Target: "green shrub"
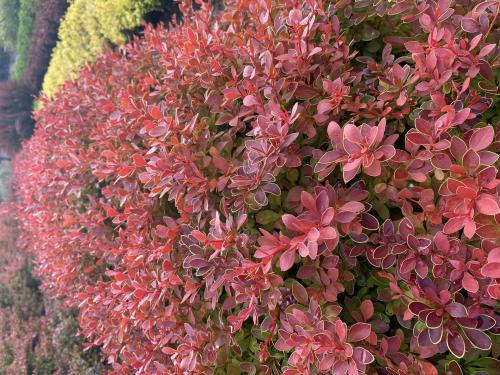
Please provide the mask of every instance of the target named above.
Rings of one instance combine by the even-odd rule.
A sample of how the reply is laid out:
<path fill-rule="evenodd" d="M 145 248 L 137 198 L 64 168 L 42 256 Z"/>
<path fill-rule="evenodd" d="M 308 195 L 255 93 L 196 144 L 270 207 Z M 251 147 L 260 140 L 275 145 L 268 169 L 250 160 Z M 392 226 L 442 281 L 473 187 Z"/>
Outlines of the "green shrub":
<path fill-rule="evenodd" d="M 59 41 L 54 51 L 43 85 L 43 90 L 46 95 L 50 96 L 57 91 L 58 86 L 67 79 L 76 77 L 76 70 L 87 62 L 94 60 L 108 42 L 115 43 L 121 43 L 125 41 L 125 37 L 122 31 L 136 27 L 140 22 L 143 15 L 159 6 L 159 0 L 75 0 L 70 6 L 61 24 L 59 31 Z"/>
<path fill-rule="evenodd" d="M 17 54 L 18 54 L 16 62 L 11 73 L 12 79 L 18 80 L 21 78 L 27 66 L 27 57 L 32 37 L 33 26 L 35 18 L 38 0 L 20 0 L 19 13 L 18 15 L 19 23 L 17 34 L 16 47 Z"/>
<path fill-rule="evenodd" d="M 16 42 L 16 35 L 18 27 L 19 0 L 0 0 L 0 46 L 4 47 L 10 50 L 14 49 Z"/>
<path fill-rule="evenodd" d="M 10 366 L 13 362 L 15 358 L 14 353 L 12 346 L 7 343 L 6 343 L 3 348 L 2 359 L 1 357 L 0 367 L 0 371 L 3 371 L 4 368 Z"/>
<path fill-rule="evenodd" d="M 11 169 L 11 166 L 9 161 L 4 161 L 0 162 L 0 202 L 4 201 L 10 194 Z M 0 160 L 1 160 L 2 156 L 1 154 L 0 156 Z"/>

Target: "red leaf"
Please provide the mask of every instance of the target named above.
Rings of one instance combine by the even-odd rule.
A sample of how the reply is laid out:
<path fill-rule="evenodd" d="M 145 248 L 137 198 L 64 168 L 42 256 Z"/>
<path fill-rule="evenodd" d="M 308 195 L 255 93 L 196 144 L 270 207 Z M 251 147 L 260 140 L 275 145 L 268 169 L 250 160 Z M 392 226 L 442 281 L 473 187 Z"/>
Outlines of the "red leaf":
<path fill-rule="evenodd" d="M 374 313 L 374 308 L 373 304 L 371 300 L 365 300 L 361 303 L 360 308 L 361 312 L 365 321 L 365 322 L 369 320 L 370 320 Z"/>
<path fill-rule="evenodd" d="M 462 327 L 466 336 L 471 342 L 474 346 L 481 350 L 488 350 L 492 347 L 492 342 L 489 336 L 485 333 L 477 329 Z"/>
<path fill-rule="evenodd" d="M 125 167 L 121 167 L 118 172 L 118 175 L 123 178 L 126 177 L 130 176 L 135 170 L 135 168 L 130 166 L 123 166 Z"/>
<path fill-rule="evenodd" d="M 307 305 L 309 300 L 307 291 L 302 284 L 301 284 L 296 281 L 294 281 L 292 285 L 292 290 L 294 298 L 300 303 L 304 305 Z"/>
<path fill-rule="evenodd" d="M 476 207 L 478 208 L 479 212 L 485 215 L 495 215 L 499 213 L 500 213 L 500 208 L 496 201 L 490 197 L 486 196 L 482 196 L 476 200 Z"/>
<path fill-rule="evenodd" d="M 149 293 L 143 289 L 136 289 L 133 294 L 134 294 L 135 297 L 139 299 L 143 299 L 145 297 L 149 295 Z"/>
<path fill-rule="evenodd" d="M 371 331 L 371 325 L 366 323 L 356 323 L 349 327 L 348 334 L 348 341 L 350 342 L 354 342 L 361 341 L 365 339 L 370 335 Z"/>
<path fill-rule="evenodd" d="M 147 163 L 145 159 L 142 155 L 138 154 L 134 154 L 136 155 L 133 155 L 133 159 L 135 167 L 146 167 L 147 165 Z"/>
<path fill-rule="evenodd" d="M 466 308 L 464 305 L 457 302 L 453 302 L 449 304 L 448 304 L 445 309 L 452 317 L 459 318 L 463 318 L 468 317 L 468 313 Z"/>
<path fill-rule="evenodd" d="M 151 109 L 150 114 L 153 119 L 158 120 L 162 118 L 162 114 L 160 108 L 157 106 L 153 106 Z"/>
<path fill-rule="evenodd" d="M 178 352 L 174 349 L 170 347 L 163 347 L 162 350 L 163 353 L 168 355 L 172 355 Z"/>
<path fill-rule="evenodd" d="M 450 351 L 454 356 L 458 358 L 462 358 L 464 356 L 465 352 L 465 343 L 462 337 L 458 334 L 456 334 L 448 333 L 446 342 L 448 347 Z"/>

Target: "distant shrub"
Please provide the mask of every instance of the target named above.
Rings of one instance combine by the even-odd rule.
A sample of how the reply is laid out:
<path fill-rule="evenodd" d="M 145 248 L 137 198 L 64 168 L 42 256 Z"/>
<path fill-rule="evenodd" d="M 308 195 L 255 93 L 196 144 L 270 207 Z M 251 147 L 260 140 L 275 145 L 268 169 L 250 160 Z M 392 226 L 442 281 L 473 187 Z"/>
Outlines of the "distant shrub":
<path fill-rule="evenodd" d="M 32 256 L 15 245 L 19 234 L 18 229 L 12 215 L 14 211 L 8 202 L 4 202 L 0 207 L 0 374 L 5 375 L 24 374 L 41 375 L 58 374 L 81 375 L 92 369 L 94 374 L 101 374 L 104 367 L 100 363 L 98 350 L 83 352 L 82 338 L 76 337 L 78 325 L 75 313 L 67 309 L 57 300 L 45 300 L 39 289 L 40 282 L 32 273 Z"/>
<path fill-rule="evenodd" d="M 1 160 L 7 158 L 0 154 L 0 203 L 7 199 L 6 198 L 10 196 L 11 190 L 11 184 L 10 186 L 12 172 L 11 169 L 11 165 L 10 161 L 6 160 Z"/>
<path fill-rule="evenodd" d="M 43 85 L 43 92 L 50 97 L 67 78 L 76 78 L 78 68 L 82 66 L 87 62 L 95 59 L 107 43 L 123 43 L 125 40 L 122 30 L 136 27 L 144 14 L 159 5 L 159 0 L 76 0 L 71 3 L 61 24 L 59 34 L 59 41 L 53 53 Z"/>
<path fill-rule="evenodd" d="M 7 50 L 0 46 L 0 82 L 7 80 L 9 77 L 9 71 L 10 61 L 11 57 Z"/>
<path fill-rule="evenodd" d="M 39 2 L 36 13 L 30 46 L 28 52 L 27 67 L 23 74 L 23 80 L 31 85 L 33 92 L 38 93 L 41 89 L 43 80 L 48 68 L 52 51 L 56 45 L 57 39 L 57 34 L 60 22 L 68 6 L 67 0 L 44 0 Z"/>
<path fill-rule="evenodd" d="M 0 46 L 5 48 L 12 51 L 15 47 L 18 24 L 19 0 L 0 0 Z"/>
<path fill-rule="evenodd" d="M 79 309 L 81 330 L 91 346 L 99 346 L 116 374 L 130 374 L 437 375 L 498 374 L 500 321 L 500 205 L 498 95 L 498 1 L 416 1 L 230 0 L 219 15 L 204 2 L 196 13 L 188 0 L 182 2 L 183 22 L 170 30 L 147 28 L 144 36 L 122 50 L 109 51 L 82 71 L 36 113 L 37 130 L 15 162 L 19 219 L 24 233 L 22 242 L 35 254 L 46 292 Z"/>
<path fill-rule="evenodd" d="M 46 341 L 45 323 L 43 319 L 43 305 L 40 292 L 37 288 L 33 288 L 36 284 L 30 270 L 31 266 L 30 256 L 16 248 L 16 240 L 19 234 L 11 212 L 7 211 L 8 206 L 1 204 L 0 210 L 0 283 L 2 287 L 0 291 L 1 298 L 0 307 L 0 374 L 11 374 L 28 373 L 29 352 L 34 349 L 44 351 L 39 344 Z"/>
<path fill-rule="evenodd" d="M 19 24 L 17 32 L 16 43 L 16 49 L 17 57 L 16 62 L 11 73 L 11 77 L 16 80 L 20 80 L 27 66 L 28 53 L 31 43 L 33 27 L 37 6 L 39 0 L 20 0 L 18 19 Z"/>
<path fill-rule="evenodd" d="M 33 100 L 31 88 L 30 86 L 20 81 L 5 81 L 0 83 L 0 151 L 11 153 L 19 148 L 22 140 L 28 138 L 33 132 L 34 123 L 31 114 L 32 104 Z"/>

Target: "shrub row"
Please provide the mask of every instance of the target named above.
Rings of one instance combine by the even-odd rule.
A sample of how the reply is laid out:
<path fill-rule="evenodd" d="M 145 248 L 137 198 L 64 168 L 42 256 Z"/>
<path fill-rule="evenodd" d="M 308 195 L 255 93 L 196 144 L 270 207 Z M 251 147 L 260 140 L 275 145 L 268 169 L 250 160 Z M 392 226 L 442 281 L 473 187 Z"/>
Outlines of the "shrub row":
<path fill-rule="evenodd" d="M 43 318 L 43 305 L 41 301 L 41 294 L 37 291 L 38 284 L 30 272 L 30 261 L 26 254 L 17 250 L 16 243 L 18 232 L 12 217 L 8 213 L 8 206 L 3 203 L 1 207 L 0 232 L 0 373 L 5 374 L 28 373 L 28 367 L 38 367 L 33 363 L 27 365 L 29 361 L 28 357 L 36 350 L 41 358 L 46 352 L 39 344 L 47 340 L 47 332 L 44 328 L 45 322 Z M 48 374 L 46 371 L 39 374 Z"/>
<path fill-rule="evenodd" d="M 60 374 L 79 375 L 91 370 L 98 374 L 104 367 L 100 365 L 98 355 L 95 351 L 84 353 L 81 340 L 75 337 L 77 330 L 77 321 L 73 313 L 62 307 L 60 302 L 56 300 L 45 300 L 38 288 L 40 282 L 31 273 L 32 265 L 31 256 L 16 246 L 16 240 L 19 233 L 15 222 L 9 212 L 9 202 L 0 205 L 2 216 L 0 220 L 0 373 L 5 375 L 16 374 L 32 374 L 41 375 Z"/>
<path fill-rule="evenodd" d="M 43 0 L 37 8 L 33 29 L 30 47 L 28 51 L 27 66 L 22 79 L 33 87 L 33 92 L 38 93 L 41 89 L 43 80 L 48 68 L 52 51 L 56 45 L 58 28 L 61 20 L 66 11 L 69 3 L 65 0 Z"/>
<path fill-rule="evenodd" d="M 0 0 L 0 46 L 8 50 L 12 50 L 15 48 L 18 25 L 19 0 Z"/>
<path fill-rule="evenodd" d="M 495 95 L 498 75 L 498 31 L 494 24 L 499 11 L 496 1 L 435 1 L 360 2 L 343 1 L 233 0 L 216 16 L 206 3 L 196 13 L 183 1 L 184 23 L 169 30 L 146 28 L 145 37 L 119 51 L 108 51 L 50 101 L 36 114 L 37 132 L 16 160 L 18 213 L 23 226 L 23 242 L 34 254 L 47 292 L 78 308 L 82 332 L 91 345 L 98 345 L 117 374 L 359 374 L 494 374 L 498 367 L 500 320 L 497 303 L 500 298 L 500 205 L 498 101 Z"/>
<path fill-rule="evenodd" d="M 59 32 L 59 41 L 54 51 L 43 85 L 43 90 L 45 94 L 50 96 L 57 91 L 59 85 L 67 79 L 76 77 L 78 68 L 82 66 L 89 61 L 93 61 L 107 43 L 123 43 L 125 39 L 122 30 L 131 29 L 139 25 L 141 19 L 144 14 L 159 5 L 159 0 L 76 0 L 71 3 L 61 24 Z"/>
<path fill-rule="evenodd" d="M 21 42 L 17 54 L 17 59 L 13 75 L 18 81 L 4 81 L 0 83 L 0 151 L 12 153 L 19 149 L 22 140 L 31 136 L 33 129 L 33 121 L 31 117 L 34 96 L 39 92 L 48 64 L 51 52 L 57 40 L 57 30 L 59 22 L 67 6 L 66 0 L 49 0 L 41 2 L 39 8 L 35 5 L 37 1 L 23 1 L 21 2 L 19 38 Z M 2 54 L 0 60 L 7 66 L 2 66 L 4 75 L 8 73 L 10 54 Z M 33 17 L 35 23 L 31 34 Z M 35 17 L 32 11 L 37 8 Z"/>
<path fill-rule="evenodd" d="M 27 67 L 28 61 L 28 52 L 31 44 L 33 28 L 38 1 L 39 0 L 20 0 L 18 18 L 19 22 L 16 39 L 16 51 L 17 55 L 16 62 L 11 73 L 11 77 L 16 80 L 20 80 L 22 78 L 23 74 Z"/>

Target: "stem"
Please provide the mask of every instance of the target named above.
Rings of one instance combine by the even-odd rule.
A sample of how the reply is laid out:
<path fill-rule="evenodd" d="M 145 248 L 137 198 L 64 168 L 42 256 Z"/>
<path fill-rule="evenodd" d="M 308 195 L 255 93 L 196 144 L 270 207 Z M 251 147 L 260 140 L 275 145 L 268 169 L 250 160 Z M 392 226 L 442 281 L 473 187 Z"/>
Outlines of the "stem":
<path fill-rule="evenodd" d="M 491 24 L 487 32 L 484 37 L 485 42 L 486 41 L 488 37 L 496 22 L 496 20 L 498 16 L 500 8 L 500 6 L 498 3 L 496 6 L 496 12 Z"/>
<path fill-rule="evenodd" d="M 268 337 L 263 344 L 262 348 L 259 353 L 259 359 L 260 361 L 264 361 L 267 357 L 268 353 L 267 354 L 267 349 L 272 339 L 276 333 L 275 331 L 277 327 L 277 325 L 280 315 L 280 308 L 278 307 L 276 311 L 276 316 L 270 328 L 269 332 L 270 332 Z"/>

